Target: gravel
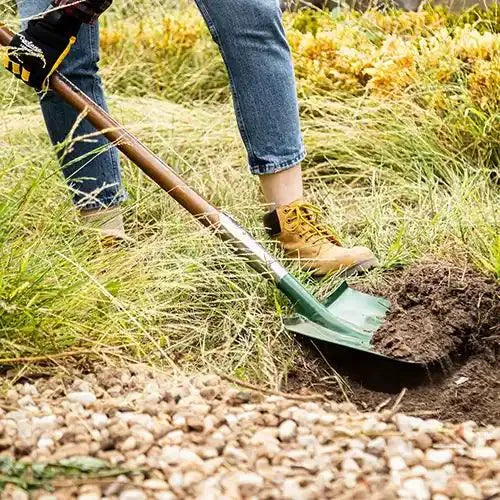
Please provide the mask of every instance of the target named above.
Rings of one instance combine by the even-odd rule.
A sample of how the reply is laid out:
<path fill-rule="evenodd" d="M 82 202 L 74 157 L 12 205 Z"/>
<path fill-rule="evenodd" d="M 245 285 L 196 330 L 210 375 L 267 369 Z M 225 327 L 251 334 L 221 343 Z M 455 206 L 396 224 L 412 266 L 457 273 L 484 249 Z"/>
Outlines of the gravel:
<path fill-rule="evenodd" d="M 127 471 L 106 479 L 84 478 L 79 481 L 57 476 L 53 481 L 54 491 L 37 490 L 30 497 L 17 486 L 8 483 L 0 498 L 20 500 L 35 499 L 130 500 L 190 498 L 195 499 L 301 499 L 346 498 L 441 500 L 456 498 L 492 498 L 500 494 L 500 427 L 479 427 L 471 420 L 457 425 L 383 410 L 379 412 L 360 412 L 351 404 L 307 400 L 240 390 L 227 384 L 215 375 L 199 375 L 195 377 L 173 377 L 155 372 L 143 365 L 134 365 L 126 369 L 100 368 L 95 374 L 75 375 L 72 380 L 56 377 L 13 386 L 0 401 L 0 454 L 22 462 L 39 463 L 77 457 L 96 457 Z"/>

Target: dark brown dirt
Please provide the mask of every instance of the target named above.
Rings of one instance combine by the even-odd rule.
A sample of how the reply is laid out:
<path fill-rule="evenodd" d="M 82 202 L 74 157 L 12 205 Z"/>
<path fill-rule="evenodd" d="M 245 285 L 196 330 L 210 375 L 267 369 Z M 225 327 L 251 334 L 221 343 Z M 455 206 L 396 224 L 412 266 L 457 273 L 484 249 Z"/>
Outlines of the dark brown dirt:
<path fill-rule="evenodd" d="M 375 289 L 363 290 L 388 297 L 393 303 L 385 324 L 376 334 L 375 343 L 380 351 L 400 359 L 423 362 L 415 365 L 394 361 L 325 343 L 303 341 L 304 355 L 296 369 L 289 375 L 287 389 L 297 391 L 304 387 L 331 395 L 337 401 L 345 395 L 362 409 L 373 410 L 385 402 L 388 407 L 393 404 L 398 394 L 406 387 L 406 392 L 401 403 L 400 411 L 428 418 L 434 417 L 452 421 L 474 420 L 482 424 L 500 424 L 500 308 L 498 282 L 470 268 L 464 269 L 445 263 L 428 262 L 414 265 L 402 271 L 394 271 L 385 276 L 384 282 Z M 343 390 L 334 376 L 336 371 L 348 386 Z"/>
<path fill-rule="evenodd" d="M 395 274 L 373 292 L 391 299 L 391 307 L 385 323 L 376 333 L 373 339 L 373 345 L 377 351 L 395 358 L 426 363 L 441 359 L 465 346 L 469 349 L 482 349 L 485 345 L 485 339 L 496 334 L 498 341 L 500 312 L 499 303 L 499 295 L 500 291 L 493 278 L 488 277 L 471 268 L 461 268 L 451 264 L 435 263 L 421 263 L 408 268 L 399 274 Z"/>

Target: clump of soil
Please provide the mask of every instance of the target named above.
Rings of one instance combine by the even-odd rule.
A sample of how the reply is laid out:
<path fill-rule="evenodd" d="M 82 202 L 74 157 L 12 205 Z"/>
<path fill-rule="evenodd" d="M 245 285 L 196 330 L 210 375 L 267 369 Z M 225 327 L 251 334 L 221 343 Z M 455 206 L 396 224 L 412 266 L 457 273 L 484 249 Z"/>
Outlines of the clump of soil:
<path fill-rule="evenodd" d="M 498 296 L 499 290 L 493 278 L 486 276 L 471 268 L 464 269 L 451 264 L 439 263 L 420 263 L 394 276 L 377 288 L 376 293 L 389 298 L 391 302 L 391 307 L 385 322 L 373 337 L 373 344 L 376 350 L 389 356 L 405 360 L 427 363 L 441 359 L 460 349 L 478 350 L 485 347 L 485 341 L 498 333 L 500 312 Z"/>
<path fill-rule="evenodd" d="M 303 340 L 304 355 L 294 371 L 289 374 L 287 389 L 296 391 L 307 385 L 316 392 L 322 391 L 336 401 L 346 396 L 363 410 L 373 410 L 382 405 L 391 406 L 403 389 L 407 389 L 401 403 L 401 411 L 418 416 L 433 417 L 454 421 L 474 420 L 482 424 L 500 424 L 500 314 L 499 287 L 496 281 L 471 268 L 461 268 L 449 263 L 421 262 L 402 270 L 393 271 L 385 275 L 383 283 L 374 288 L 363 287 L 363 291 L 387 297 L 391 300 L 392 306 L 384 326 L 375 333 L 374 344 L 377 350 L 390 356 L 395 361 L 326 343 Z M 338 375 L 345 381 L 345 387 L 338 383 Z M 410 360 L 418 364 L 401 363 Z"/>

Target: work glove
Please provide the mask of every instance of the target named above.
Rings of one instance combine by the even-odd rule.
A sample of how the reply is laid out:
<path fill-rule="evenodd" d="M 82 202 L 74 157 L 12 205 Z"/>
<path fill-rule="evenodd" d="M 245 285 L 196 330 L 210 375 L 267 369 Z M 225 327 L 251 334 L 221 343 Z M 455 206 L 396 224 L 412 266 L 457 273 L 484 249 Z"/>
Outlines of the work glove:
<path fill-rule="evenodd" d="M 48 79 L 55 72 L 69 52 L 72 46 L 76 41 L 76 35 L 82 23 L 58 11 L 49 13 L 41 19 L 29 21 L 27 28 L 14 36 L 6 54 L 3 59 L 3 65 L 18 78 L 30 86 L 40 90 L 48 90 Z"/>

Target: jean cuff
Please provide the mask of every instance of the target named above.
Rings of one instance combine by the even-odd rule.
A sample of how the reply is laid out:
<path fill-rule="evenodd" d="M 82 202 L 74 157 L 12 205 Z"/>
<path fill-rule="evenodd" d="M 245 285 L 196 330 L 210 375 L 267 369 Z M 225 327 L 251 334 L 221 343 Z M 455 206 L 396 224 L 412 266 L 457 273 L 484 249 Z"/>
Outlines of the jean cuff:
<path fill-rule="evenodd" d="M 92 198 L 90 196 L 87 200 L 86 198 L 75 199 L 74 202 L 77 208 L 82 211 L 87 211 L 99 209 L 104 208 L 111 208 L 119 206 L 121 203 L 127 199 L 127 194 L 125 191 L 121 191 L 121 192 L 113 196 L 108 195 L 108 196 Z"/>
<path fill-rule="evenodd" d="M 275 162 L 269 163 L 262 165 L 254 165 L 250 164 L 250 172 L 255 175 L 265 175 L 274 174 L 284 170 L 286 170 L 295 166 L 302 161 L 303 161 L 306 156 L 306 151 L 303 147 L 299 152 L 294 154 L 287 157 L 282 158 L 279 162 Z"/>

